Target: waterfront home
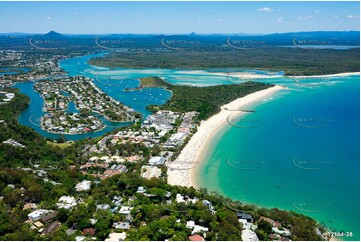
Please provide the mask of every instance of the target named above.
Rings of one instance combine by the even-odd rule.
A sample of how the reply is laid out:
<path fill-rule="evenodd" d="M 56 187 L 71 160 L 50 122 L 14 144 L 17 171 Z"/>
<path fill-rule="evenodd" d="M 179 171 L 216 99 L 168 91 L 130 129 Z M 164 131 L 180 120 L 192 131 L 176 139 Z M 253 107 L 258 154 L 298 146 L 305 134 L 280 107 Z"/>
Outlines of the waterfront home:
<path fill-rule="evenodd" d="M 246 221 L 252 223 L 253 221 L 253 217 L 251 215 L 244 213 L 245 212 L 241 210 L 237 212 L 237 215 L 238 219 L 243 219 L 248 220 Z"/>

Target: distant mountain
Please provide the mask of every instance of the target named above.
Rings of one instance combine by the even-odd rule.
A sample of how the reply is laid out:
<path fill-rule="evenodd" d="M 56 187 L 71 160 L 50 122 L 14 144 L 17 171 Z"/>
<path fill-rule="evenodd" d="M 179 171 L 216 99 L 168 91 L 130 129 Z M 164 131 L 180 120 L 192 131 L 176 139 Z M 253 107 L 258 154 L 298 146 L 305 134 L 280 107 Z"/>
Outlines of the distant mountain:
<path fill-rule="evenodd" d="M 176 34 L 131 34 L 127 33 L 115 34 L 61 34 L 52 30 L 45 34 L 15 33 L 0 33 L 0 49 L 18 46 L 28 45 L 29 38 L 49 40 L 57 40 L 62 47 L 67 45 L 76 46 L 79 48 L 99 48 L 95 43 L 96 39 L 103 40 L 108 39 L 131 40 L 131 42 L 119 42 L 119 46 L 130 48 L 162 48 L 161 39 L 172 40 L 181 40 L 185 41 L 183 45 L 192 44 L 198 48 L 213 49 L 222 49 L 231 43 L 235 43 L 239 45 L 246 45 L 249 43 L 261 46 L 283 46 L 292 47 L 296 43 L 320 45 L 337 45 L 360 46 L 360 31 L 323 31 L 301 32 L 278 33 L 268 34 L 248 34 L 244 33 L 232 34 L 202 34 L 198 33 Z M 114 49 L 118 42 L 114 42 Z"/>
<path fill-rule="evenodd" d="M 63 35 L 54 31 L 49 31 L 48 33 L 43 35 L 43 37 L 47 38 L 56 39 L 66 38 L 67 37 Z"/>

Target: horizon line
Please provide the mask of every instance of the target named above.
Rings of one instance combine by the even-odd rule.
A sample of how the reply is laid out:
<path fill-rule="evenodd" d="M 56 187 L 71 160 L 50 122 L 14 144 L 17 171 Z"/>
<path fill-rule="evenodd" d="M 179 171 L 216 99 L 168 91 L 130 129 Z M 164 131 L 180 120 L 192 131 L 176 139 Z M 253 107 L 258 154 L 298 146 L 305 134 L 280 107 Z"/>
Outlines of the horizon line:
<path fill-rule="evenodd" d="M 0 35 L 9 34 L 22 34 L 27 35 L 38 34 L 36 35 L 43 34 L 47 34 L 51 32 L 53 32 L 64 35 L 109 35 L 113 34 L 128 35 L 192 35 L 190 34 L 197 35 L 235 35 L 239 34 L 246 35 L 260 35 L 281 34 L 294 33 L 311 32 L 360 32 L 360 30 L 321 30 L 303 31 L 281 32 L 259 33 L 246 33 L 242 32 L 236 33 L 237 32 L 227 33 L 216 33 L 218 32 L 210 33 L 198 33 L 194 32 L 182 33 L 128 33 L 121 33 L 117 32 L 105 33 L 64 33 L 52 30 L 50 30 L 47 32 L 0 32 Z"/>

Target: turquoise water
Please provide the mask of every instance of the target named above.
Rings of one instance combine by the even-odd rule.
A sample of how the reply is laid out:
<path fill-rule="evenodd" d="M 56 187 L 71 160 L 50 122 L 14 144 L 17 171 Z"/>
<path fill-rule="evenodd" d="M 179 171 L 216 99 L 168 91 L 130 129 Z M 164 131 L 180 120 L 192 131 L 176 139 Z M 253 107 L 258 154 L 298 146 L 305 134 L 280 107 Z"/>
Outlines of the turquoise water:
<path fill-rule="evenodd" d="M 222 134 L 215 138 L 204 160 L 203 167 L 199 168 L 200 178 L 198 184 L 211 190 L 216 190 L 234 199 L 269 207 L 292 210 L 311 216 L 335 231 L 353 232 L 353 240 L 359 240 L 359 102 L 359 76 L 345 77 L 297 79 L 283 77 L 257 81 L 286 85 L 289 89 L 267 98 L 250 107 L 257 111 L 238 118 L 236 112 L 229 117 L 229 125 L 222 130 Z M 161 88 L 147 88 L 135 91 L 128 91 L 124 89 L 137 87 L 139 83 L 138 78 L 156 75 L 173 84 L 203 86 L 238 83 L 248 81 L 216 75 L 211 72 L 234 71 L 243 71 L 266 75 L 276 75 L 280 73 L 240 69 L 223 69 L 203 71 L 170 69 L 116 69 L 92 66 L 86 63 L 91 58 L 102 54 L 92 55 L 63 60 L 59 65 L 72 76 L 82 75 L 94 78 L 97 86 L 112 97 L 140 112 L 145 116 L 150 114 L 146 106 L 153 104 L 162 104 L 170 98 L 171 93 Z M 15 86 L 31 98 L 30 107 L 19 116 L 19 122 L 32 127 L 43 136 L 57 138 L 57 134 L 50 134 L 40 129 L 38 120 L 42 115 L 43 99 L 32 89 L 33 83 L 22 83 Z M 117 127 L 128 124 L 112 123 L 102 118 L 108 127 L 98 132 L 78 135 L 64 135 L 71 140 L 100 136 Z M 77 112 L 74 102 L 69 104 L 68 112 Z"/>
<path fill-rule="evenodd" d="M 282 82 L 291 88 L 278 93 L 271 98 L 266 98 L 252 107 L 256 112 L 239 117 L 234 112 L 229 118 L 229 125 L 219 132 L 218 136 L 213 142 L 203 160 L 203 166 L 198 169 L 199 175 L 198 184 L 211 190 L 216 190 L 234 199 L 267 207 L 276 207 L 282 209 L 293 210 L 312 217 L 329 227 L 332 231 L 341 232 L 352 232 L 354 236 L 346 239 L 359 240 L 360 188 L 359 181 L 360 159 L 359 140 L 360 108 L 359 104 L 360 94 L 359 90 L 360 80 L 359 76 L 332 78 L 328 80 L 320 80 L 321 85 L 316 88 L 317 79 L 302 81 L 313 86 L 304 86 L 285 81 Z"/>

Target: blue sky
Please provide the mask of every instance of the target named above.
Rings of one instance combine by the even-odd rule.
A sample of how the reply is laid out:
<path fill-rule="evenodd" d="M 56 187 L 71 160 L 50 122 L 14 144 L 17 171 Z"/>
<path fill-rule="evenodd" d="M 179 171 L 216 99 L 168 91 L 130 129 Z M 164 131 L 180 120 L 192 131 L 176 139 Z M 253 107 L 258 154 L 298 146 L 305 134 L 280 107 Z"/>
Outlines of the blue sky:
<path fill-rule="evenodd" d="M 82 34 L 93 33 L 163 33 L 167 34 L 178 33 L 264 33 L 310 31 L 323 31 L 334 30 L 339 31 L 360 30 L 360 7 L 359 2 L 346 2 L 341 2 L 0 2 L 0 33 L 12 32 L 45 33 L 52 30 L 62 33 L 78 33 Z"/>

